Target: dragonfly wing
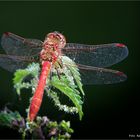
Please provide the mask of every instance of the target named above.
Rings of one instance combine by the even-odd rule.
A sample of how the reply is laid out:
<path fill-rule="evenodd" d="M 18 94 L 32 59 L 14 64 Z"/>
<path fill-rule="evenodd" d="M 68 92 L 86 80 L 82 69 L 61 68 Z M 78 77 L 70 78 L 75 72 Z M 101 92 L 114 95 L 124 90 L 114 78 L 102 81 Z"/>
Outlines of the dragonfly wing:
<path fill-rule="evenodd" d="M 67 43 L 65 48 L 62 49 L 63 54 L 69 57 L 75 61 L 76 63 L 80 63 L 80 64 L 92 66 L 99 67 L 108 67 L 112 65 L 121 61 L 126 58 L 128 54 L 128 50 L 126 46 L 122 44 L 118 43 L 107 44 L 97 45 L 89 45 L 79 44 L 71 43 Z"/>
<path fill-rule="evenodd" d="M 105 84 L 110 84 L 122 82 L 126 80 L 127 78 L 127 76 L 122 72 L 114 70 L 106 69 L 104 68 L 94 67 L 82 65 L 79 64 L 78 66 L 80 70 L 82 81 L 83 84 L 86 85 L 94 85 L 92 84 L 96 85 Z"/>
<path fill-rule="evenodd" d="M 2 54 L 0 54 L 0 67 L 4 68 L 6 70 L 11 72 L 15 72 L 17 69 L 21 69 L 26 68 L 28 64 L 35 61 L 36 60 L 32 60 L 34 59 L 28 57 L 14 56 Z"/>
<path fill-rule="evenodd" d="M 6 33 L 4 33 L 1 39 L 1 44 L 6 53 L 12 55 L 27 56 L 36 55 L 34 54 L 39 54 L 40 50 L 41 50 L 42 42 L 42 41 L 35 39 L 25 39 L 12 33 L 8 32 Z"/>

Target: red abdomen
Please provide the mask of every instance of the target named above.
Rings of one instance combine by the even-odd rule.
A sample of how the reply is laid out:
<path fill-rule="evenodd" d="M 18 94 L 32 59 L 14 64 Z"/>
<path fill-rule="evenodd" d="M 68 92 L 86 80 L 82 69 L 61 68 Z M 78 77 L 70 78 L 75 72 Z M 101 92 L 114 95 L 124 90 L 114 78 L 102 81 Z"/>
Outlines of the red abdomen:
<path fill-rule="evenodd" d="M 36 90 L 31 100 L 31 103 L 30 104 L 28 117 L 30 121 L 33 121 L 35 118 L 40 108 L 42 101 L 44 90 L 46 84 L 46 80 L 50 71 L 51 66 L 51 62 L 47 61 L 44 61 L 42 65 L 42 69 L 39 80 Z"/>

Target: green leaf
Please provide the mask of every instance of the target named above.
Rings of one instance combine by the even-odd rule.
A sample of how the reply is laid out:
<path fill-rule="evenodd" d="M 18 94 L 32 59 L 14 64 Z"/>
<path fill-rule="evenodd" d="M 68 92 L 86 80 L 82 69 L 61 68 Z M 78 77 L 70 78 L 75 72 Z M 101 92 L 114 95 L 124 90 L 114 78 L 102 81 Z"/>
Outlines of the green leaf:
<path fill-rule="evenodd" d="M 39 75 L 38 74 L 40 67 L 39 69 L 39 64 L 35 63 L 30 64 L 26 69 L 19 69 L 14 73 L 14 77 L 13 82 L 14 84 L 21 83 L 25 77 L 29 75 L 30 74 L 31 74 L 35 77 Z"/>
<path fill-rule="evenodd" d="M 83 115 L 82 108 L 82 103 L 83 103 L 80 96 L 77 94 L 75 94 L 74 90 L 71 88 L 63 81 L 65 79 L 60 79 L 60 80 L 56 77 L 58 76 L 53 76 L 51 83 L 54 87 L 58 89 L 71 99 L 71 100 L 77 108 L 79 113 L 79 117 L 81 121 Z"/>
<path fill-rule="evenodd" d="M 27 82 L 23 82 L 23 81 L 27 76 L 31 75 L 35 78 L 37 78 L 39 74 L 39 70 L 40 70 L 39 64 L 35 63 L 30 64 L 26 69 L 21 69 L 17 70 L 14 74 L 13 83 L 14 83 L 14 87 L 15 87 L 18 94 L 19 96 L 20 94 L 20 90 L 23 88 L 28 88 L 32 87 L 32 89 L 35 85 L 35 83 L 32 79 L 31 83 Z"/>
<path fill-rule="evenodd" d="M 13 122 L 16 121 L 21 121 L 22 119 L 22 118 L 18 112 L 17 111 L 13 112 L 8 110 L 7 112 L 7 107 L 5 110 L 0 112 L 0 125 L 6 126 L 12 128 L 13 126 Z"/>
<path fill-rule="evenodd" d="M 69 107 L 71 106 L 61 104 L 60 99 L 59 101 L 59 97 L 57 93 L 58 92 L 56 92 L 52 90 L 48 90 L 47 92 L 49 97 L 54 101 L 55 106 L 56 106 L 60 109 L 58 110 L 62 110 L 66 112 L 67 113 L 78 113 L 78 109 L 75 107 Z"/>
<path fill-rule="evenodd" d="M 63 120 L 62 122 L 61 120 L 60 126 L 62 130 L 68 132 L 69 133 L 73 133 L 74 132 L 73 129 L 70 128 L 70 122 L 69 121 L 67 122 Z"/>
<path fill-rule="evenodd" d="M 77 66 L 74 61 L 73 61 L 69 58 L 65 56 L 62 57 L 63 64 L 67 66 L 67 68 L 71 71 L 73 79 L 74 78 L 76 82 L 76 83 L 78 86 L 82 94 L 85 95 L 85 94 L 82 88 L 81 77 L 80 78 L 79 68 L 78 70 Z"/>

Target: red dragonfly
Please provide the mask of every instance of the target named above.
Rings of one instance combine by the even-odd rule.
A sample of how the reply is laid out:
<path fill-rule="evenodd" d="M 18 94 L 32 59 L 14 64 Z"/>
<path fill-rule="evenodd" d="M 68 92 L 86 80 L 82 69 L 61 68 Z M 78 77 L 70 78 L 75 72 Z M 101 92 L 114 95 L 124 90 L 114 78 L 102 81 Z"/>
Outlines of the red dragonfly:
<path fill-rule="evenodd" d="M 83 84 L 107 84 L 118 83 L 123 81 L 127 79 L 127 77 L 124 73 L 119 71 L 102 68 L 103 67 L 108 67 L 123 60 L 123 59 L 127 57 L 128 53 L 128 49 L 124 44 L 116 43 L 97 45 L 88 45 L 72 43 L 66 43 L 66 40 L 64 36 L 58 32 L 53 32 L 48 34 L 45 38 L 44 42 L 36 39 L 27 39 L 14 34 L 9 32 L 3 34 L 1 40 L 1 44 L 6 53 L 7 54 L 0 54 L 0 66 L 5 69 L 9 71 L 13 72 L 18 69 L 26 68 L 29 63 L 34 62 L 41 62 L 42 72 L 41 70 L 39 81 L 32 99 L 30 104 L 29 113 L 28 117 L 30 121 L 34 120 L 40 108 L 42 100 L 44 89 L 46 84 L 46 80 L 51 70 L 55 65 L 56 62 L 60 61 L 62 54 L 67 56 L 76 62 L 78 67 L 80 71 Z"/>

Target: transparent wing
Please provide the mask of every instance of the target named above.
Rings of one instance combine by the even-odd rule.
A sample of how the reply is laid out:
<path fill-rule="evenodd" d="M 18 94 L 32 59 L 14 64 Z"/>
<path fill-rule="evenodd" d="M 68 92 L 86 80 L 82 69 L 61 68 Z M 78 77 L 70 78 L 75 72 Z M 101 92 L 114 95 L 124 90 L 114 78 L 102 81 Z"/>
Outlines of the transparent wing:
<path fill-rule="evenodd" d="M 119 83 L 125 81 L 127 78 L 127 76 L 122 72 L 114 70 L 107 69 L 95 67 L 87 66 L 78 64 L 78 67 L 80 70 L 82 81 L 83 84 L 86 85 L 91 85 L 95 84 L 93 85 L 108 84 Z"/>
<path fill-rule="evenodd" d="M 39 54 L 40 50 L 41 50 L 42 42 L 42 41 L 35 39 L 26 39 L 21 37 L 9 32 L 5 32 L 7 33 L 4 33 L 1 39 L 1 44 L 6 53 L 12 55 L 25 56 L 29 56 Z"/>
<path fill-rule="evenodd" d="M 67 43 L 65 48 L 62 49 L 63 54 L 71 58 L 72 59 L 77 63 L 78 63 L 91 66 L 100 67 L 108 67 L 121 61 L 126 58 L 128 54 L 128 50 L 126 46 L 124 44 L 116 43 L 109 44 L 95 45 L 88 45 L 72 43 Z"/>
<path fill-rule="evenodd" d="M 8 55 L 0 54 L 0 67 L 5 68 L 3 69 L 7 70 L 11 72 L 15 72 L 17 69 L 21 69 L 26 68 L 29 63 L 37 61 L 31 57 L 26 57 L 16 56 Z"/>

